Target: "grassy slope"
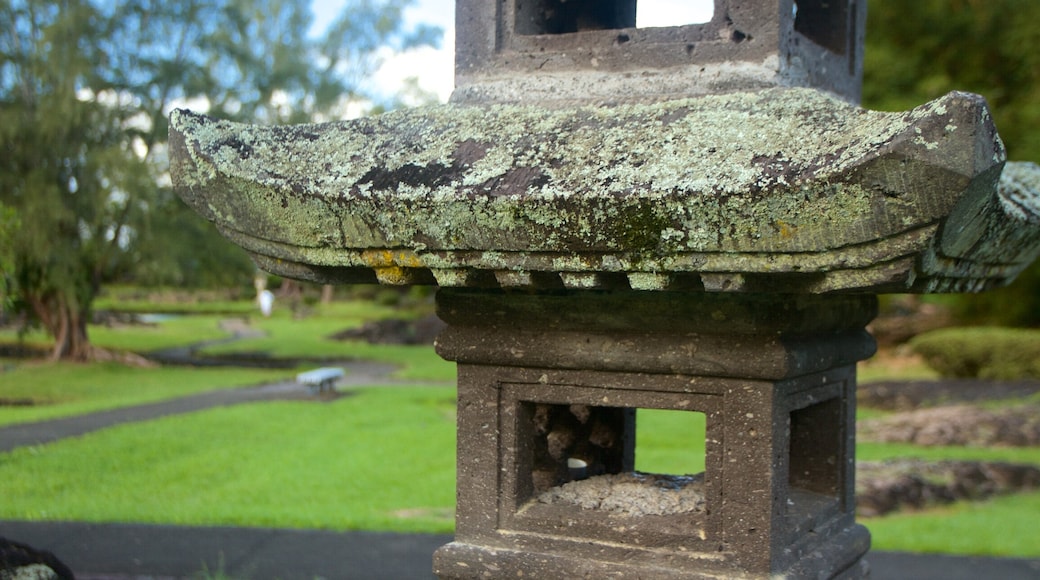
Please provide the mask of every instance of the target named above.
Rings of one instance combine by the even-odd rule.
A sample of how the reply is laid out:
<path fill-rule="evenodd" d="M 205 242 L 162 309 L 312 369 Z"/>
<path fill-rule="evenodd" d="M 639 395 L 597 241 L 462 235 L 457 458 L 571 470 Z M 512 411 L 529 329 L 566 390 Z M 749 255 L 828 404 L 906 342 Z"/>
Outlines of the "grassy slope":
<path fill-rule="evenodd" d="M 907 512 L 862 521 L 872 533 L 872 548 L 879 550 L 1013 557 L 1040 558 L 1040 542 L 1037 535 L 1037 516 L 1040 512 L 1040 490 L 1029 493 L 1000 497 L 980 502 L 962 502 L 921 512 Z"/>
<path fill-rule="evenodd" d="M 37 405 L 29 407 L 0 407 L 0 425 L 49 419 L 163 400 L 210 390 L 276 381 L 292 376 L 292 372 L 250 369 L 131 368 L 116 364 L 50 364 L 8 360 L 0 368 L 0 398 L 33 400 Z M 346 328 L 359 326 L 367 321 L 396 315 L 397 310 L 373 303 L 353 301 L 316 306 L 307 317 L 296 320 L 288 309 L 276 312 L 272 318 L 246 317 L 250 324 L 269 333 L 266 338 L 237 340 L 214 352 L 226 353 L 263 351 L 273 356 L 378 360 L 401 366 L 394 376 L 407 380 L 450 382 L 455 381 L 455 367 L 425 346 L 376 345 L 328 340 L 327 335 Z M 172 318 L 156 325 L 92 326 L 90 332 L 93 344 L 106 349 L 146 352 L 229 337 L 218 325 L 226 316 L 211 314 L 197 314 Z M 25 335 L 26 343 L 47 347 L 50 339 L 38 330 Z M 0 342 L 15 343 L 19 338 L 13 329 L 0 330 Z M 160 309 L 140 305 L 140 310 L 152 311 Z"/>
<path fill-rule="evenodd" d="M 138 325 L 114 327 L 92 326 L 89 330 L 92 344 L 107 349 L 131 351 L 141 353 L 189 345 L 201 342 L 231 337 L 228 333 L 220 329 L 219 324 L 224 317 L 219 315 L 194 315 L 171 318 L 155 325 Z"/>
<path fill-rule="evenodd" d="M 0 481 L 4 481 L 6 501 L 0 506 L 0 517 L 14 518 L 307 527 L 438 532 L 451 531 L 450 511 L 454 500 L 453 388 L 368 389 L 330 404 L 299 402 L 251 404 L 114 428 L 80 438 L 0 456 Z M 1040 547 L 1027 539 L 1035 537 L 1036 493 L 973 504 L 960 504 L 909 515 L 902 514 L 866 520 L 878 549 L 1040 557 Z M 638 469 L 669 473 L 687 473 L 702 470 L 704 452 L 699 440 L 704 416 L 694 413 L 640 411 Z M 1013 460 L 1040 464 L 1040 450 L 936 448 L 870 444 L 859 448 L 864 460 L 906 456 Z"/>
<path fill-rule="evenodd" d="M 448 382 L 455 381 L 455 364 L 442 360 L 429 346 L 391 345 L 374 345 L 359 341 L 340 341 L 328 339 L 330 335 L 347 328 L 358 327 L 369 321 L 403 315 L 393 308 L 365 302 L 335 302 L 328 305 L 317 305 L 311 315 L 296 320 L 289 311 L 276 312 L 271 318 L 252 317 L 250 325 L 264 332 L 266 336 L 238 340 L 205 348 L 200 353 L 207 355 L 224 355 L 246 352 L 261 352 L 276 358 L 346 359 L 372 360 L 392 363 L 403 367 L 394 375 L 400 379 Z M 414 315 L 405 311 L 404 316 Z"/>
<path fill-rule="evenodd" d="M 443 532 L 452 529 L 449 514 L 454 500 L 452 389 L 448 388 L 366 390 L 332 404 L 288 403 L 252 404 L 114 428 L 77 439 L 0 455 L 0 476 L 6 501 L 0 504 L 0 517 L 43 519 L 289 526 Z M 35 408 L 0 408 L 0 424 L 39 413 L 74 414 L 111 406 L 144 402 L 252 380 L 241 376 L 245 371 L 192 371 L 185 369 L 129 369 L 115 365 L 42 365 L 0 373 L 0 397 L 53 396 L 55 405 Z M 866 520 L 878 549 L 1040 557 L 1034 531 L 1040 493 Z M 330 341 L 323 337 L 337 330 L 394 314 L 392 309 L 364 303 L 342 303 L 297 322 L 284 311 L 269 319 L 250 319 L 271 336 L 212 348 L 213 352 L 265 351 L 278 356 L 370 358 L 406 365 L 405 377 L 426 380 L 454 380 L 454 366 L 439 359 L 429 347 L 388 347 Z M 703 469 L 703 414 L 640 410 L 637 469 L 666 473 L 689 473 Z M 155 329 L 137 327 L 92 331 L 96 342 L 109 348 L 158 348 L 221 336 L 214 316 L 193 316 L 168 322 Z M 921 448 L 907 445 L 860 444 L 857 454 L 862 460 L 912 456 L 934 459 L 989 459 L 1040 464 L 1040 449 Z M 861 382 L 891 378 L 929 378 L 935 375 L 919 365 L 895 369 L 870 363 L 861 367 Z M 861 414 L 879 415 L 877 411 L 862 409 Z"/>
<path fill-rule="evenodd" d="M 112 428 L 83 437 L 40 447 L 22 448 L 0 457 L 0 476 L 5 492 L 0 517 L 22 519 L 57 519 L 344 529 L 370 529 L 447 532 L 452 529 L 451 511 L 454 504 L 454 389 L 442 388 L 367 389 L 332 403 L 284 402 L 242 405 Z"/>

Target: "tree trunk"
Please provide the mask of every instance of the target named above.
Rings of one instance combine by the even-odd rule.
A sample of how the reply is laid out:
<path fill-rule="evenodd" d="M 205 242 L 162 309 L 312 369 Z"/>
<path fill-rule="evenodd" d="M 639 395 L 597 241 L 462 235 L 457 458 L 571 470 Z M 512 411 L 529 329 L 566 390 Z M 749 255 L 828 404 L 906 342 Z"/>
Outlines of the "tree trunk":
<path fill-rule="evenodd" d="M 51 294 L 44 297 L 28 297 L 28 301 L 31 305 L 35 314 L 54 339 L 54 347 L 50 356 L 51 360 L 65 360 L 84 361 L 89 360 L 92 349 L 88 339 L 86 308 L 70 300 L 62 294 Z"/>

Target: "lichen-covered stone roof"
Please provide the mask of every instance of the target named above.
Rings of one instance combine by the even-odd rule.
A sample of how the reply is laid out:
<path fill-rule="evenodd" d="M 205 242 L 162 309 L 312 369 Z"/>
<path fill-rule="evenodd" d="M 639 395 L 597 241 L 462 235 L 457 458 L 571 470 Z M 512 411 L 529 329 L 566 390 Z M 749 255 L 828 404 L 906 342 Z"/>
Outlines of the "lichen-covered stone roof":
<path fill-rule="evenodd" d="M 237 125 L 178 110 L 171 117 L 172 171 L 179 194 L 272 272 L 321 281 L 377 281 L 394 284 L 433 283 L 450 286 L 508 286 L 823 292 L 853 290 L 961 290 L 1000 284 L 1021 265 L 988 256 L 967 273 L 940 264 L 944 258 L 963 262 L 961 255 L 947 253 L 936 240 L 951 236 L 945 224 L 984 199 L 995 199 L 1005 155 L 981 97 L 956 92 L 903 114 L 865 111 L 812 89 L 774 89 L 670 101 L 556 108 L 509 105 L 485 107 L 447 105 L 331 124 L 272 127 Z M 1014 196 L 990 209 L 1015 213 Z M 1036 213 L 1035 195 L 1023 211 Z"/>

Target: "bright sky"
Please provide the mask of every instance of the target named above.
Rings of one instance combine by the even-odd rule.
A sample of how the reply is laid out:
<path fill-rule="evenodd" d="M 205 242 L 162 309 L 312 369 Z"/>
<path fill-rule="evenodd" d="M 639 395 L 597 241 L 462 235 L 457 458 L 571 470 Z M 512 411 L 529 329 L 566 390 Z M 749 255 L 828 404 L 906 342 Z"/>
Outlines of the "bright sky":
<path fill-rule="evenodd" d="M 389 58 L 376 76 L 376 83 L 386 88 L 385 93 L 393 94 L 405 78 L 418 77 L 420 88 L 436 93 L 445 102 L 453 89 L 454 19 L 454 0 L 416 0 L 415 4 L 405 12 L 406 23 L 427 23 L 436 25 L 445 30 L 440 50 L 424 49 Z M 637 0 L 637 27 L 674 26 L 710 21 L 713 11 L 713 0 Z M 335 14 L 342 8 L 346 0 L 312 0 L 316 26 L 319 30 L 330 23 Z"/>

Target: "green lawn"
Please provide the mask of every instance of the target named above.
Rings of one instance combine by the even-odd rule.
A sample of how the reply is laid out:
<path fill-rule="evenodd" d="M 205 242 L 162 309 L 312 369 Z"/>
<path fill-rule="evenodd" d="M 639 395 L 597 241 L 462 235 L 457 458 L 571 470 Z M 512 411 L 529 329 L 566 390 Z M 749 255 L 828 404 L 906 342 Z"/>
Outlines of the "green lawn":
<path fill-rule="evenodd" d="M 701 473 L 705 468 L 705 417 L 703 413 L 682 411 L 650 409 L 639 409 L 637 413 L 636 430 L 636 469 L 643 472 L 682 475 Z"/>
<path fill-rule="evenodd" d="M 239 353 L 260 353 L 277 358 L 338 359 L 372 360 L 391 363 L 402 367 L 394 376 L 401 379 L 443 382 L 455 382 L 455 364 L 443 360 L 429 346 L 397 345 L 375 345 L 360 341 L 342 341 L 330 339 L 330 335 L 348 328 L 358 327 L 366 322 L 393 317 L 415 317 L 417 312 L 401 312 L 391 307 L 368 302 L 352 301 L 319 305 L 306 317 L 297 319 L 288 311 L 276 312 L 271 318 L 251 317 L 250 324 L 267 335 L 262 337 L 248 338 L 211 346 L 199 351 L 204 355 L 229 355 Z"/>
<path fill-rule="evenodd" d="M 0 455 L 0 481 L 4 481 L 5 501 L 0 506 L 0 517 L 36 520 L 60 519 L 191 524 L 450 532 L 454 494 L 454 390 L 449 387 L 383 388 L 361 389 L 332 403 L 274 402 L 242 405 L 112 428 L 75 439 Z M 865 520 L 878 549 L 1030 557 L 1040 556 L 1040 547 L 1033 541 L 1039 496 L 1032 494 Z M 703 414 L 642 409 L 638 416 L 637 469 L 666 473 L 691 473 L 703 469 Z M 970 458 L 1040 463 L 1040 449 L 923 448 L 905 445 L 863 444 L 859 449 L 860 458 L 880 460 L 891 457 Z M 963 540 L 967 533 L 979 536 L 972 541 Z"/>
<path fill-rule="evenodd" d="M 204 314 L 202 315 L 176 316 L 154 325 L 124 325 L 109 327 L 98 325 L 89 325 L 88 334 L 93 345 L 101 348 L 145 353 L 156 350 L 189 345 L 200 342 L 230 337 L 229 333 L 219 329 L 219 322 L 227 316 Z M 20 337 L 18 331 L 12 328 L 0 329 L 0 343 L 15 344 L 22 340 L 28 345 L 49 350 L 54 342 L 46 333 L 39 329 L 32 329 Z"/>
<path fill-rule="evenodd" d="M 454 484 L 454 389 L 446 387 L 364 389 L 334 402 L 271 402 L 222 408 L 108 429 L 78 438 L 0 455 L 0 481 L 4 481 L 4 501 L 0 503 L 0 519 L 122 521 L 182 524 L 448 532 L 453 528 Z"/>
<path fill-rule="evenodd" d="M 1000 461 L 1016 463 L 1026 463 L 1040 465 L 1040 447 L 959 447 L 955 446 L 941 447 L 925 447 L 908 444 L 890 443 L 864 443 L 857 443 L 857 460 L 880 461 L 887 459 L 906 458 L 912 457 L 931 461 L 952 460 Z"/>
<path fill-rule="evenodd" d="M 108 349 L 146 353 L 159 350 L 190 345 L 205 341 L 228 338 L 230 334 L 220 328 L 220 321 L 227 317 L 218 315 L 192 315 L 172 317 L 154 325 L 132 325 L 112 327 L 98 326 L 91 326 L 88 331 L 93 345 Z"/>
<path fill-rule="evenodd" d="M 334 402 L 272 402 L 248 404 L 110 428 L 78 438 L 0 454 L 1 518 L 38 520 L 124 521 L 187 524 L 451 532 L 454 497 L 454 391 L 453 387 L 361 388 Z M 9 360 L 0 361 L 0 398 L 31 398 L 39 404 L 27 407 L 0 407 L 0 425 L 71 415 L 182 396 L 201 391 L 267 382 L 290 376 L 294 371 L 128 367 L 116 364 L 48 364 Z M 1035 515 L 1040 512 L 1040 494 L 1036 493 L 867 519 L 877 549 L 1027 557 L 1040 557 L 1040 543 L 1035 542 Z M 454 365 L 438 358 L 431 347 L 373 345 L 327 339 L 333 332 L 399 313 L 389 306 L 357 301 L 320 306 L 301 319 L 285 309 L 268 320 L 252 314 L 248 321 L 268 336 L 210 347 L 206 354 L 261 352 L 277 357 L 382 360 L 402 366 L 402 378 L 443 382 L 455 381 Z M 643 409 L 638 412 L 637 469 L 661 473 L 694 473 L 704 469 L 704 414 Z M 143 351 L 224 337 L 217 314 L 200 314 L 171 319 L 155 327 L 91 328 L 94 343 L 107 348 Z M 859 460 L 880 460 L 899 457 L 993 460 L 1040 464 L 1040 448 L 926 448 L 909 445 L 862 443 L 857 450 Z M 935 376 L 918 364 L 894 369 L 875 364 L 861 368 L 861 381 Z M 884 415 L 883 411 L 861 408 L 860 417 Z M 46 343 L 38 333 L 29 340 Z"/>
<path fill-rule="evenodd" d="M 938 373 L 929 367 L 920 359 L 915 357 L 903 359 L 882 354 L 857 364 L 857 383 L 862 385 L 873 382 L 892 380 L 933 380 L 938 378 Z"/>
<path fill-rule="evenodd" d="M 961 502 L 920 512 L 899 513 L 861 521 L 872 533 L 872 548 L 879 550 L 1012 557 L 1040 558 L 1040 539 L 1037 534 L 1037 518 L 1040 513 L 1040 490 L 1029 493 L 995 498 L 980 502 Z"/>

